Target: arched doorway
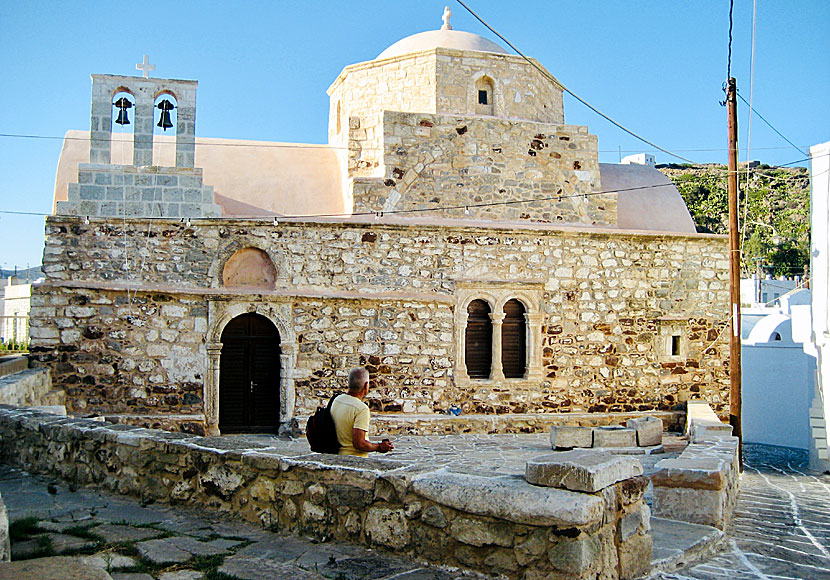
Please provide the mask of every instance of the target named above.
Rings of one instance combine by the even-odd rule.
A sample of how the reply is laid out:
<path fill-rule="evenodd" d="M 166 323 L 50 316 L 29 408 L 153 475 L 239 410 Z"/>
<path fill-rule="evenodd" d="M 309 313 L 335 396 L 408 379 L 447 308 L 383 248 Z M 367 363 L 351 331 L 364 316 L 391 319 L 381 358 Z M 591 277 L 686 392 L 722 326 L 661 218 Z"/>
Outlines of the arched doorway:
<path fill-rule="evenodd" d="M 235 433 L 258 432 L 276 433 L 279 426 L 280 386 L 280 335 L 274 324 L 264 316 L 252 312 L 235 317 L 227 324 L 222 332 L 219 381 L 219 428 L 221 433 Z"/>

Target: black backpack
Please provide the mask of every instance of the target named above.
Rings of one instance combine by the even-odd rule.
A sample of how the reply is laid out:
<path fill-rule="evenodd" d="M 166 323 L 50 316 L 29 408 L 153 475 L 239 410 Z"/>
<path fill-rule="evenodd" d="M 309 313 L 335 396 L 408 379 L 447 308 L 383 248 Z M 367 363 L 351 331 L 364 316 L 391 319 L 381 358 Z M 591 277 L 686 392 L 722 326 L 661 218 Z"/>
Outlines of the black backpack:
<path fill-rule="evenodd" d="M 340 444 L 337 438 L 336 430 L 333 418 L 331 414 L 331 407 L 335 399 L 341 393 L 337 393 L 331 397 L 327 407 L 318 407 L 315 413 L 309 417 L 306 426 L 306 436 L 312 451 L 320 453 L 338 454 L 340 448 Z"/>

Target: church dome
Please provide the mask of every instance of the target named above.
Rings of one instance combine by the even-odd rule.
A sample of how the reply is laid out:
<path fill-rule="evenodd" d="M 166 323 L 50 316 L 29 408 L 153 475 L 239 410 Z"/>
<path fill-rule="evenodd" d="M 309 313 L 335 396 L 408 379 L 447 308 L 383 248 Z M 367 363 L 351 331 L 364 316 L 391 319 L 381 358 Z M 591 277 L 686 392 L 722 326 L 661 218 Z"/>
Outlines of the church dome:
<path fill-rule="evenodd" d="M 410 53 L 438 48 L 508 54 L 506 50 L 497 44 L 479 35 L 462 31 L 453 30 L 449 22 L 452 13 L 447 6 L 444 12 L 443 19 L 444 23 L 441 29 L 422 32 L 404 38 L 391 45 L 380 54 L 376 59 L 386 59 Z"/>
<path fill-rule="evenodd" d="M 463 31 L 449 30 L 442 29 L 423 32 L 406 37 L 391 45 L 380 54 L 376 59 L 384 59 L 435 48 L 445 48 L 461 50 L 508 54 L 501 46 L 479 35 Z"/>

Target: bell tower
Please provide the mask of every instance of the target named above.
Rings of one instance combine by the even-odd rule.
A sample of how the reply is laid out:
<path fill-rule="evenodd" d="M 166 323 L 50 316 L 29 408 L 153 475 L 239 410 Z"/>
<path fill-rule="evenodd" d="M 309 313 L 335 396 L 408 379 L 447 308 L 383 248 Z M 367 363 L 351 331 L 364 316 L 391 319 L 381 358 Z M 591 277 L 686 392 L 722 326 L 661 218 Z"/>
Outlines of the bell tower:
<path fill-rule="evenodd" d="M 67 201 L 57 203 L 57 214 L 108 217 L 216 217 L 221 215 L 221 208 L 214 203 L 213 187 L 203 185 L 202 170 L 195 167 L 195 143 L 196 81 L 154 78 L 149 78 L 149 71 L 154 69 L 145 56 L 144 62 L 136 67 L 143 72 L 144 77 L 92 74 L 89 163 L 79 163 L 78 183 L 69 183 Z M 175 128 L 175 166 L 164 166 L 154 158 L 154 114 L 158 109 L 159 125 L 162 129 Z M 132 160 L 120 159 L 120 164 L 113 163 L 113 123 L 123 126 L 132 125 Z M 175 126 L 170 120 L 172 111 L 175 116 Z"/>

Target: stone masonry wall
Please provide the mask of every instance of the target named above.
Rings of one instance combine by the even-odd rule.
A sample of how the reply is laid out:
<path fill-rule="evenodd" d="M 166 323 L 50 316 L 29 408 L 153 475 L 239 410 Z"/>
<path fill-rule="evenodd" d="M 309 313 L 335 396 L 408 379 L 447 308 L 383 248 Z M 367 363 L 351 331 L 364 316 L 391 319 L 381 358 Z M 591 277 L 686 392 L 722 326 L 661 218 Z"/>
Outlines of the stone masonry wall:
<path fill-rule="evenodd" d="M 202 389 L 208 364 L 204 342 L 214 323 L 207 314 L 211 303 L 284 304 L 283 340 L 295 340 L 296 356 L 292 370 L 297 399 L 296 415 L 308 414 L 336 388 L 342 388 L 349 367 L 366 364 L 378 378 L 371 402 L 373 409 L 412 413 L 443 412 L 457 404 L 467 413 L 610 412 L 668 410 L 692 396 L 706 400 L 722 415 L 728 411 L 728 345 L 721 332 L 727 323 L 727 248 L 722 236 L 640 234 L 537 226 L 523 229 L 351 219 L 343 222 L 267 223 L 223 220 L 195 220 L 192 226 L 169 220 L 127 220 L 126 247 L 121 221 L 48 218 L 44 268 L 47 282 L 34 288 L 32 300 L 32 353 L 35 363 L 51 366 L 54 384 L 67 387 L 69 410 L 92 412 L 202 413 Z M 490 279 L 509 289 L 512 279 L 535 288 L 540 306 L 538 349 L 542 379 L 470 380 L 460 374 L 456 340 L 463 328 L 456 296 L 460 282 L 473 279 L 485 286 Z M 277 277 L 274 291 L 221 288 L 222 266 L 235 250 L 246 247 L 263 248 L 273 260 Z M 683 356 L 669 356 L 664 338 L 666 328 L 682 334 Z"/>
<path fill-rule="evenodd" d="M 269 528 L 302 535 L 358 543 L 447 565 L 513 578 L 560 580 L 634 578 L 647 571 L 652 553 L 648 509 L 642 498 L 649 479 L 639 476 L 623 479 L 592 493 L 533 486 L 521 478 L 489 477 L 450 473 L 433 466 L 392 459 L 369 459 L 311 453 L 287 442 L 276 446 L 251 443 L 229 448 L 228 439 L 199 437 L 48 415 L 32 410 L 0 409 L 0 460 L 32 472 L 56 476 L 78 485 L 92 485 L 151 501 L 173 502 L 233 513 Z"/>
<path fill-rule="evenodd" d="M 449 115 L 487 115 L 489 119 L 498 118 L 561 125 L 564 121 L 562 88 L 520 57 L 509 55 L 439 48 L 380 60 L 374 60 L 346 67 L 330 87 L 329 144 L 349 148 L 348 173 L 350 177 L 383 177 L 384 147 L 389 147 L 388 137 L 384 135 L 383 118 L 386 111 Z M 491 106 L 482 108 L 478 104 L 477 81 L 486 77 L 492 85 Z"/>
<path fill-rule="evenodd" d="M 450 206 L 441 215 L 472 219 L 525 220 L 571 224 L 616 225 L 616 195 L 591 195 L 600 185 L 596 137 L 587 133 L 587 128 L 567 125 L 551 125 L 502 119 L 386 112 L 383 117 L 384 173 L 383 180 L 370 178 L 355 179 L 353 186 L 354 212 L 423 210 Z M 516 200 L 532 200 L 522 203 L 502 203 Z"/>

